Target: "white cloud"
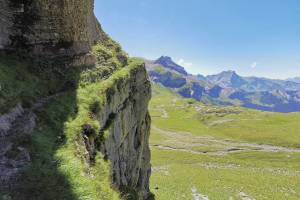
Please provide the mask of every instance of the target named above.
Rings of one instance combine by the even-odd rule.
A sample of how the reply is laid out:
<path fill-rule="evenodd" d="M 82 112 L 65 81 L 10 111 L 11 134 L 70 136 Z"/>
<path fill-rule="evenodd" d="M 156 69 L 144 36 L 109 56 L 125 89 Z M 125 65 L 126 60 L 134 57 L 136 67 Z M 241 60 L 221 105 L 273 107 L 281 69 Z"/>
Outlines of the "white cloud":
<path fill-rule="evenodd" d="M 253 69 L 256 68 L 257 64 L 257 62 L 253 62 L 251 65 L 252 70 Z"/>
<path fill-rule="evenodd" d="M 185 67 L 189 68 L 193 66 L 193 63 L 189 62 L 186 62 L 184 59 L 180 58 L 177 62 L 178 64 L 184 67 Z"/>

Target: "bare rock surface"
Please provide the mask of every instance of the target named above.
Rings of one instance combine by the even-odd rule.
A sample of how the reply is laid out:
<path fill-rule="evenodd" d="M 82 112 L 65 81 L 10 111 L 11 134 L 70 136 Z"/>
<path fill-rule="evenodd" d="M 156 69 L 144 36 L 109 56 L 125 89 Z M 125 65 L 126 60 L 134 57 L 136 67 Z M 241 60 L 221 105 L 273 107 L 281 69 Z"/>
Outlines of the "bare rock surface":
<path fill-rule="evenodd" d="M 14 111 L 18 110 L 17 115 L 15 111 L 11 113 L 4 116 L 12 116 L 9 121 L 7 119 L 5 126 L 2 126 L 3 124 L 0 127 L 5 130 L 4 134 L 0 138 L 0 192 L 14 187 L 20 177 L 22 169 L 30 164 L 31 161 L 30 152 L 24 147 L 20 143 L 21 138 L 23 138 L 31 134 L 36 124 L 36 116 L 33 112 L 29 111 L 25 111 L 19 104 L 14 110 Z"/>
<path fill-rule="evenodd" d="M 138 199 L 148 199 L 151 194 L 149 188 L 149 180 L 151 172 L 149 143 L 150 127 L 151 120 L 148 111 L 148 103 L 151 97 L 151 85 L 147 75 L 145 67 L 139 67 L 131 73 L 130 77 L 125 78 L 118 82 L 110 91 L 106 97 L 108 101 L 97 115 L 97 119 L 102 126 L 99 134 L 107 134 L 106 138 L 100 146 L 100 149 L 97 149 L 97 140 L 90 131 L 90 127 L 85 127 L 85 134 L 84 138 L 88 153 L 93 158 L 97 150 L 101 151 L 110 162 L 112 167 L 111 171 L 112 181 L 120 190 L 133 191 L 138 195 Z"/>
<path fill-rule="evenodd" d="M 102 30 L 100 25 L 95 17 L 93 12 L 94 0 L 81 1 L 59 0 L 29 0 L 25 1 L 11 0 L 0 0 L 0 50 L 11 51 L 23 51 L 34 57 L 40 56 L 52 58 L 55 57 L 65 57 L 70 59 L 74 65 L 86 64 L 93 64 L 94 60 L 90 54 L 91 46 L 97 42 L 108 39 L 106 35 Z"/>
<path fill-rule="evenodd" d="M 0 0 L 0 53 L 14 53 L 18 55 L 29 56 L 41 63 L 40 58 L 56 61 L 68 60 L 66 67 L 71 67 L 75 65 L 95 65 L 96 59 L 91 53 L 92 46 L 97 43 L 109 43 L 110 39 L 102 30 L 94 14 L 94 0 L 77 1 L 69 0 Z M 98 120 L 103 132 L 109 132 L 109 136 L 99 148 L 95 143 L 94 138 L 89 138 L 89 126 L 85 127 L 84 144 L 91 159 L 96 151 L 102 151 L 111 163 L 112 182 L 117 188 L 136 192 L 139 199 L 147 199 L 150 193 L 149 188 L 149 179 L 151 171 L 150 160 L 150 153 L 148 141 L 150 132 L 150 117 L 148 111 L 148 104 L 151 95 L 150 86 L 145 67 L 143 66 L 132 71 L 129 77 L 124 77 L 118 84 L 114 85 L 107 97 L 108 101 L 97 115 Z M 17 181 L 20 170 L 31 163 L 30 152 L 24 147 L 17 144 L 18 137 L 32 133 L 36 122 L 35 110 L 41 108 L 55 96 L 42 99 L 34 104 L 31 109 L 24 110 L 20 104 L 10 112 L 0 117 L 0 170 L 0 192 L 3 187 L 13 187 L 15 181 Z M 50 63 L 44 66 L 54 67 Z M 121 61 L 126 58 L 117 58 Z"/>
<path fill-rule="evenodd" d="M 149 102 L 151 93 L 150 88 L 150 82 L 148 81 L 145 69 L 136 72 L 129 81 L 125 80 L 117 89 L 117 93 L 112 97 L 112 101 L 108 104 L 106 109 L 115 114 L 113 122 L 109 127 L 110 134 L 109 138 L 105 141 L 105 146 L 104 150 L 108 157 L 111 161 L 113 169 L 113 181 L 120 187 L 124 187 L 132 188 L 137 191 L 140 199 L 146 199 L 149 194 L 149 180 L 151 171 L 150 160 L 150 151 L 148 142 L 150 133 L 150 117 L 148 111 L 147 103 Z M 106 120 L 103 117 L 102 120 Z"/>
<path fill-rule="evenodd" d="M 94 65 L 96 61 L 90 50 L 94 44 L 108 42 L 109 38 L 102 30 L 93 12 L 94 0 L 79 1 L 78 0 L 0 0 L 0 53 L 17 53 L 17 55 L 29 56 L 41 62 L 41 58 L 56 61 L 67 61 L 67 68 L 76 65 Z M 150 117 L 148 111 L 148 103 L 151 96 L 150 85 L 144 66 L 133 70 L 129 77 L 125 77 L 112 88 L 113 92 L 108 92 L 107 97 L 108 101 L 97 115 L 102 132 L 109 132 L 108 137 L 99 148 L 95 143 L 94 138 L 89 138 L 88 134 L 83 137 L 89 156 L 92 158 L 96 151 L 101 151 L 111 163 L 111 174 L 113 183 L 117 188 L 136 192 L 140 200 L 146 199 L 150 196 L 149 185 L 149 179 L 151 171 L 150 160 L 150 153 L 148 141 L 150 132 Z M 36 119 L 35 110 L 41 108 L 56 96 L 42 99 L 34 104 L 31 109 L 25 109 L 20 105 L 13 109 L 7 114 L 0 116 L 0 191 L 6 187 L 14 187 L 14 183 L 18 181 L 19 172 L 32 161 L 29 150 L 18 144 L 18 138 L 31 134 L 35 127 Z M 51 64 L 44 65 L 47 67 L 55 67 Z M 87 126 L 85 131 L 90 131 Z M 117 58 L 123 61 L 124 58 Z"/>

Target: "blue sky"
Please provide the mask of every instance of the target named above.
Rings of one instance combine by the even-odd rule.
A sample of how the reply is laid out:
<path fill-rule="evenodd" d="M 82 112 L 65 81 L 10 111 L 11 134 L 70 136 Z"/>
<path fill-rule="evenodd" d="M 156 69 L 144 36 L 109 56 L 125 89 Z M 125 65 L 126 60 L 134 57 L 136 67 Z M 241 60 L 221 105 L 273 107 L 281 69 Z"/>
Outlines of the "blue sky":
<path fill-rule="evenodd" d="M 300 0 L 295 0 L 95 0 L 95 12 L 105 31 L 121 44 L 126 51 L 132 56 L 144 57 L 150 59 L 155 59 L 162 55 L 169 55 L 177 62 L 185 66 L 190 73 L 211 74 L 218 73 L 224 70 L 234 70 L 245 76 L 261 76 L 275 78 L 283 78 L 300 76 Z"/>

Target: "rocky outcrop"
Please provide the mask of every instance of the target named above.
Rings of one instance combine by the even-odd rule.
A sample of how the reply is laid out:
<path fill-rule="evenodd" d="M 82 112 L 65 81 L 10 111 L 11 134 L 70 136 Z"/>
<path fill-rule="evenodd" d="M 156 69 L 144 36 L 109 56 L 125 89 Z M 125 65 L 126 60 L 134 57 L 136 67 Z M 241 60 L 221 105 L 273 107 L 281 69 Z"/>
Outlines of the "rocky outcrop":
<path fill-rule="evenodd" d="M 153 81 L 153 82 L 157 83 L 161 83 L 163 85 L 167 87 L 174 88 L 179 88 L 185 85 L 187 82 L 185 78 L 180 76 L 180 75 L 172 73 L 167 71 L 165 72 L 154 71 L 150 71 L 148 72 L 151 77 Z"/>
<path fill-rule="evenodd" d="M 209 96 L 215 98 L 216 98 L 220 97 L 221 91 L 222 93 L 223 88 L 217 85 L 214 85 L 213 87 L 208 90 Z"/>
<path fill-rule="evenodd" d="M 196 101 L 200 101 L 205 91 L 205 87 L 204 89 L 200 84 L 194 82 L 194 83 L 189 84 L 179 89 L 178 92 L 180 95 L 186 98 L 192 98 L 198 100 Z"/>
<path fill-rule="evenodd" d="M 158 64 L 164 66 L 164 67 L 177 72 L 183 75 L 188 75 L 188 74 L 185 69 L 181 66 L 175 63 L 171 58 L 171 57 L 166 56 L 162 56 L 153 62 L 155 63 L 153 64 Z"/>
<path fill-rule="evenodd" d="M 0 10 L 0 49 L 13 52 L 18 51 L 22 51 L 34 56 L 51 57 L 66 56 L 72 58 L 73 64 L 75 58 L 80 61 L 78 64 L 86 63 L 92 64 L 93 60 L 89 54 L 92 45 L 100 41 L 106 40 L 107 36 L 102 30 L 94 15 L 93 10 L 94 0 L 82 1 L 58 0 L 0 0 L 1 7 Z"/>
<path fill-rule="evenodd" d="M 87 151 L 87 161 L 93 163 L 96 155 L 99 151 L 111 162 L 112 171 L 111 172 L 112 181 L 122 192 L 125 191 L 135 194 L 139 199 L 147 199 L 151 194 L 149 188 L 149 180 L 151 172 L 149 143 L 150 127 L 151 120 L 148 111 L 148 103 L 151 97 L 151 85 L 143 65 L 137 67 L 130 72 L 130 75 L 120 79 L 115 83 L 113 87 L 108 89 L 104 96 L 107 101 L 96 115 L 97 120 L 101 126 L 99 134 L 95 133 L 91 126 L 87 124 L 83 128 L 83 136 Z"/>
<path fill-rule="evenodd" d="M 151 171 L 149 143 L 148 143 L 150 131 L 150 118 L 147 106 L 151 96 L 151 86 L 144 67 L 139 67 L 132 71 L 129 78 L 121 79 L 107 95 L 108 102 L 98 115 L 98 119 L 103 126 L 101 128 L 102 133 L 107 132 L 108 136 L 101 147 L 101 150 L 106 157 L 110 160 L 112 167 L 112 180 L 121 190 L 126 189 L 135 191 L 138 195 L 139 199 L 147 199 L 149 196 L 149 180 Z"/>
<path fill-rule="evenodd" d="M 19 105 L 9 113 L 0 117 L 0 129 L 1 133 L 0 138 L 0 192 L 13 188 L 18 181 L 16 181 L 20 178 L 22 169 L 29 165 L 31 161 L 31 157 L 28 149 L 23 146 L 20 141 L 24 138 L 29 136 L 32 132 L 35 127 L 36 123 L 36 115 L 30 110 L 26 110 L 21 107 L 21 105 Z"/>
<path fill-rule="evenodd" d="M 24 113 L 24 110 L 20 104 L 19 104 L 8 113 L 1 116 L 0 117 L 0 137 L 4 137 L 7 136 L 8 132 L 12 127 L 13 122 Z"/>
<path fill-rule="evenodd" d="M 61 94 L 57 94 L 44 98 L 40 99 L 29 108 L 23 108 L 21 104 L 19 104 L 8 113 L 0 116 L 0 193 L 5 190 L 9 188 L 10 190 L 15 187 L 18 182 L 24 168 L 30 165 L 31 159 L 29 148 L 24 146 L 24 141 L 29 140 L 33 132 L 36 127 L 37 122 L 37 117 L 35 113 L 44 107 L 48 103 L 53 99 L 59 96 Z"/>
<path fill-rule="evenodd" d="M 35 59 L 45 58 L 49 60 L 69 61 L 66 69 L 71 68 L 75 65 L 89 65 L 87 71 L 91 69 L 91 65 L 99 71 L 98 76 L 105 74 L 105 77 L 99 77 L 94 80 L 102 81 L 114 76 L 115 70 L 120 70 L 127 62 L 127 57 L 121 54 L 120 48 L 114 44 L 102 30 L 93 13 L 93 0 L 82 1 L 68 0 L 0 0 L 0 51 L 7 53 L 23 53 Z M 121 78 L 108 89 L 105 94 L 105 102 L 100 109 L 94 114 L 101 128 L 99 133 L 95 133 L 88 124 L 83 125 L 81 144 L 86 150 L 85 158 L 91 164 L 97 153 L 101 152 L 111 164 L 111 176 L 112 184 L 122 192 L 128 192 L 136 194 L 139 200 L 147 199 L 150 195 L 149 186 L 149 179 L 151 170 L 150 159 L 150 153 L 148 141 L 150 132 L 150 117 L 148 111 L 148 105 L 151 95 L 150 83 L 144 65 L 140 65 L 130 70 L 128 77 L 120 73 Z M 1 186 L 8 185 L 12 191 L 20 171 L 32 161 L 31 152 L 21 146 L 14 145 L 20 135 L 30 135 L 35 127 L 36 119 L 35 110 L 45 107 L 47 102 L 52 100 L 52 97 L 45 97 L 40 101 L 33 104 L 31 108 L 24 109 L 19 105 L 9 113 L 0 117 L 0 132 L 2 136 L 0 143 L 0 170 L 6 173 L 0 173 Z M 104 47 L 99 50 L 101 57 L 91 53 L 92 46 L 98 42 Z M 106 59 L 116 60 L 120 65 L 110 66 Z M 13 157 L 8 157 L 8 151 L 13 151 Z M 72 86 L 65 87 L 69 90 L 75 88 L 72 81 Z M 111 51 L 102 53 L 109 48 L 117 48 Z M 4 175 L 12 172 L 10 178 Z M 47 67 L 58 67 L 51 65 L 47 64 Z M 102 73 L 101 67 L 105 68 Z M 6 163 L 16 163 L 12 165 Z M 107 53 L 109 58 L 105 57 Z"/>

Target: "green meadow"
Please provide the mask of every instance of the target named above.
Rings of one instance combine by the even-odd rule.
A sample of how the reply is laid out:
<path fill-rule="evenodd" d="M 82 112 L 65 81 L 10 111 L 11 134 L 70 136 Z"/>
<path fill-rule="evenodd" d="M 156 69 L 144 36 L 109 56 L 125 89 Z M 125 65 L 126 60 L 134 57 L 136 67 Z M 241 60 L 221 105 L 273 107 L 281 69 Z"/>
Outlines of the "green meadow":
<path fill-rule="evenodd" d="M 285 114 L 264 112 L 237 107 L 219 107 L 200 103 L 190 99 L 184 99 L 165 88 L 155 85 L 153 89 L 153 96 L 150 106 L 150 110 L 152 118 L 152 129 L 150 141 L 152 153 L 152 166 L 151 189 L 158 200 L 176 199 L 185 200 L 239 200 L 282 199 L 295 200 L 300 200 L 300 113 Z"/>

